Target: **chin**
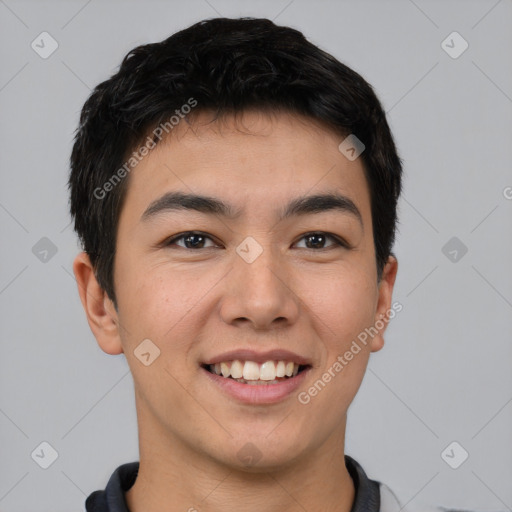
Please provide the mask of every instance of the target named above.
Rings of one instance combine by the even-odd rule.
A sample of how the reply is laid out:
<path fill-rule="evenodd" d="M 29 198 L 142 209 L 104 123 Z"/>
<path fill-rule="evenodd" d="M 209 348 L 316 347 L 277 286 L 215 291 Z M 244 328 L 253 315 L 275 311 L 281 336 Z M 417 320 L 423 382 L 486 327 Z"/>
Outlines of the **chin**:
<path fill-rule="evenodd" d="M 265 473 L 277 471 L 285 469 L 297 464 L 305 448 L 302 444 L 290 442 L 285 444 L 281 439 L 271 443 L 265 433 L 258 436 L 248 436 L 241 442 L 234 443 L 231 454 L 226 458 L 227 452 L 220 454 L 223 462 L 235 470 L 250 473 Z"/>

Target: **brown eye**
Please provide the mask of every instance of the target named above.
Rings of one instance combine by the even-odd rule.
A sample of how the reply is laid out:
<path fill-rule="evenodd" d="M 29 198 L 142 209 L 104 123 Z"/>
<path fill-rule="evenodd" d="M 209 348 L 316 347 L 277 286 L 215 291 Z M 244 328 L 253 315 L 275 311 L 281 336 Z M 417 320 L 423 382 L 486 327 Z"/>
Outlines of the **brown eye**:
<path fill-rule="evenodd" d="M 347 244 L 336 236 L 323 232 L 314 232 L 312 233 L 308 233 L 302 236 L 301 240 L 306 240 L 306 249 L 318 250 L 334 248 L 335 247 L 347 247 L 348 249 L 348 244 Z M 325 248 L 325 244 L 327 240 L 331 240 L 335 242 Z"/>
<path fill-rule="evenodd" d="M 168 246 L 177 245 L 184 248 L 189 249 L 199 249 L 208 248 L 204 246 L 207 240 L 213 241 L 211 238 L 202 233 L 194 232 L 187 232 L 175 236 L 168 240 L 165 245 Z M 182 240 L 183 240 L 183 244 L 175 243 Z"/>

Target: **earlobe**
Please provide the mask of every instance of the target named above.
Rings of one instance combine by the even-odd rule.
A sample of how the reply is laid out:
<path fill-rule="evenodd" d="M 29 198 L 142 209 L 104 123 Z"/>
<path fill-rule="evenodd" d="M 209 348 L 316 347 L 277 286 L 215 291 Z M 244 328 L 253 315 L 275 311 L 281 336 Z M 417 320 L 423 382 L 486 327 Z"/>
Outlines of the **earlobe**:
<path fill-rule="evenodd" d="M 84 251 L 76 256 L 73 265 L 73 271 L 77 282 L 79 295 L 88 320 L 89 325 L 100 347 L 104 352 L 114 355 L 119 354 L 123 352 L 119 331 L 119 327 L 117 313 L 110 299 L 107 294 L 99 284 L 96 278 L 89 256 Z"/>
<path fill-rule="evenodd" d="M 398 264 L 397 259 L 393 256 L 389 256 L 388 260 L 383 270 L 381 279 L 379 283 L 378 294 L 378 298 L 374 326 L 378 333 L 372 338 L 371 345 L 371 352 L 376 352 L 382 349 L 384 345 L 384 333 L 389 322 L 392 303 L 392 295 L 398 268 Z"/>

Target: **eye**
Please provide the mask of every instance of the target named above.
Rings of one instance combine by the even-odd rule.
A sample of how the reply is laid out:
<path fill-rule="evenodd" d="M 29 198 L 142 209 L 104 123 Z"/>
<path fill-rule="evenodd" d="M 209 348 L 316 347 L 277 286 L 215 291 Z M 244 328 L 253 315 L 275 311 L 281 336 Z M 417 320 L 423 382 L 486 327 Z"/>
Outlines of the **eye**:
<path fill-rule="evenodd" d="M 175 235 L 167 240 L 164 245 L 167 247 L 175 245 L 187 249 L 202 249 L 218 246 L 211 237 L 201 232 L 190 231 Z M 306 240 L 305 247 L 298 247 L 313 250 L 326 250 L 341 247 L 349 248 L 349 245 L 342 239 L 332 234 L 324 232 L 312 232 L 302 235 L 301 240 Z M 325 247 L 326 240 L 331 240 L 333 243 Z M 212 242 L 211 246 L 206 245 L 208 241 Z"/>
<path fill-rule="evenodd" d="M 338 247 L 342 247 L 349 248 L 349 245 L 345 241 L 338 237 L 334 235 L 328 233 L 322 232 L 311 232 L 313 233 L 308 233 L 302 236 L 300 240 L 306 240 L 306 247 L 303 248 L 316 250 L 315 249 L 323 250 L 321 249 L 328 249 Z M 324 247 L 327 238 L 335 242 L 328 247 Z"/>
<path fill-rule="evenodd" d="M 169 246 L 176 245 L 183 247 L 187 249 L 200 249 L 205 248 L 205 242 L 208 240 L 213 241 L 212 238 L 200 232 L 196 232 L 190 231 L 172 237 L 165 242 L 165 246 Z M 182 240 L 184 245 L 175 243 Z"/>

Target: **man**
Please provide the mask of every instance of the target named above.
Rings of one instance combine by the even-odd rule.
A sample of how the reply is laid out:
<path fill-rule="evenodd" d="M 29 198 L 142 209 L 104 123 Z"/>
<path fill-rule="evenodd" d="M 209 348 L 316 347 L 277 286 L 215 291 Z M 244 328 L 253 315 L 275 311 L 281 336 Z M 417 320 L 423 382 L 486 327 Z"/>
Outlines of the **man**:
<path fill-rule="evenodd" d="M 88 512 L 217 511 L 312 511 L 362 512 L 403 510 L 388 487 L 367 477 L 361 466 L 344 452 L 347 411 L 362 381 L 370 354 L 383 348 L 386 325 L 401 306 L 391 300 L 398 264 L 391 251 L 395 237 L 396 205 L 401 189 L 401 165 L 381 104 L 363 78 L 306 40 L 300 32 L 262 19 L 214 19 L 196 24 L 161 42 L 135 48 L 125 57 L 118 72 L 96 88 L 84 106 L 71 157 L 71 212 L 84 249 L 75 259 L 74 271 L 89 324 L 101 348 L 108 354 L 125 353 L 134 381 L 139 434 L 140 462 L 125 463 L 114 472 L 105 491 L 96 491 L 85 501 Z"/>

